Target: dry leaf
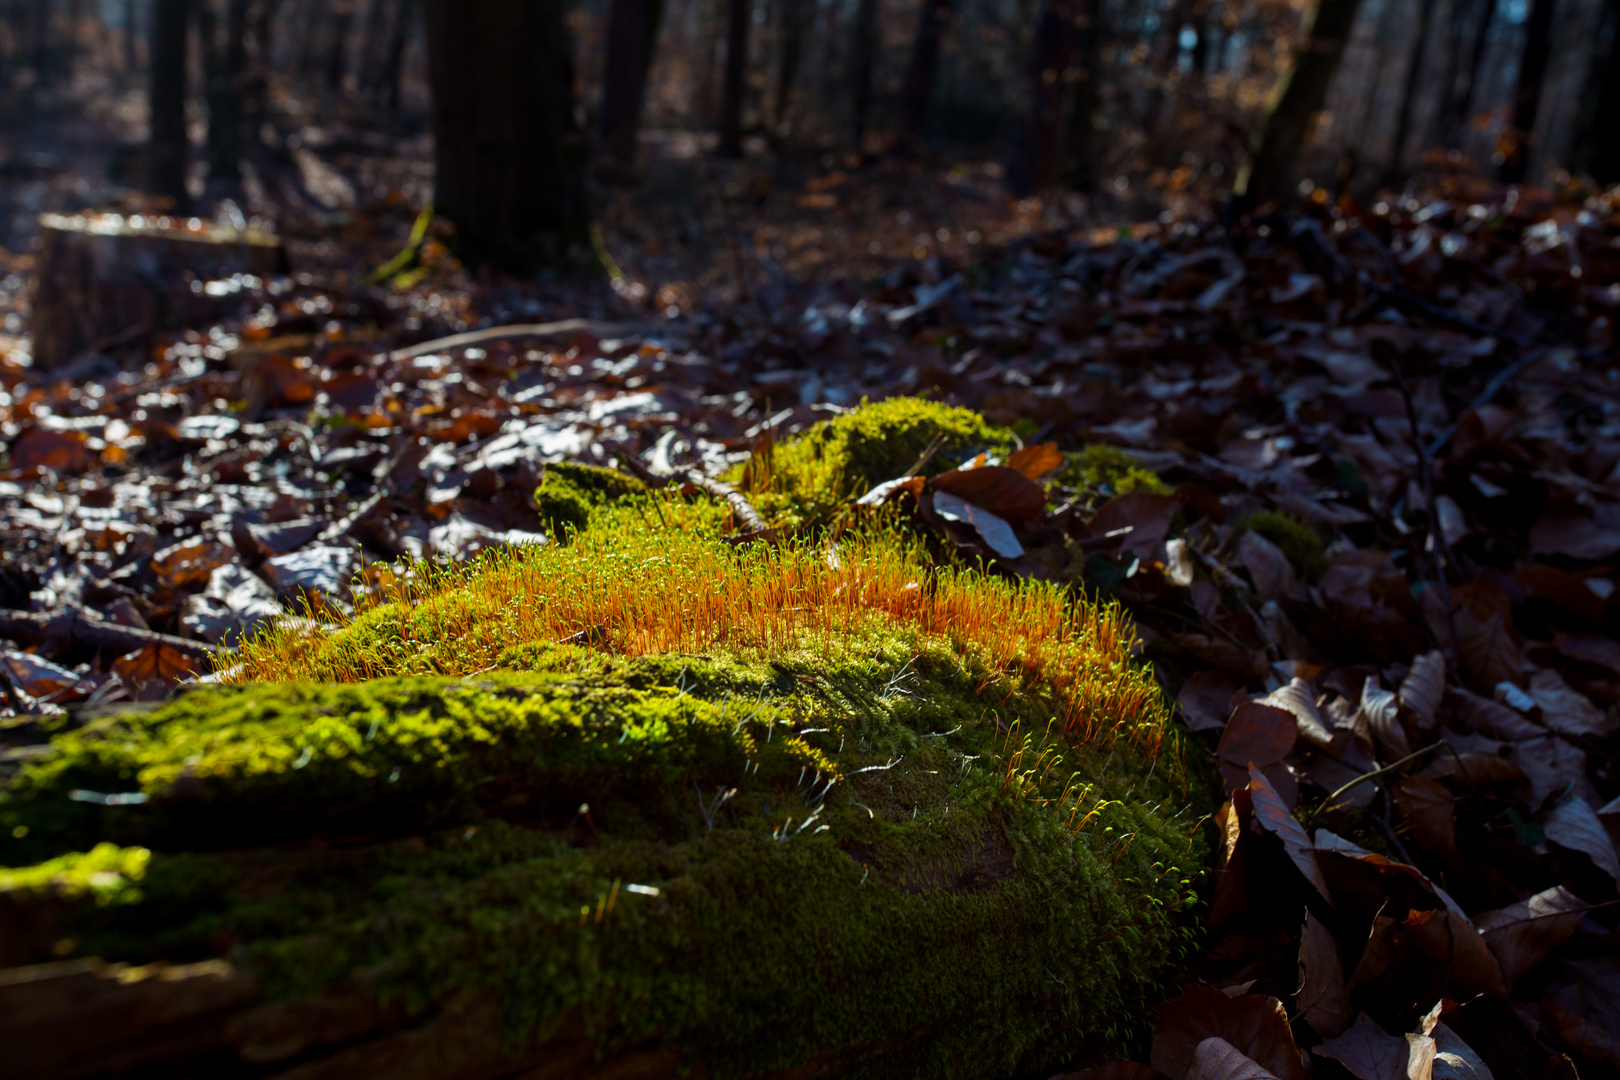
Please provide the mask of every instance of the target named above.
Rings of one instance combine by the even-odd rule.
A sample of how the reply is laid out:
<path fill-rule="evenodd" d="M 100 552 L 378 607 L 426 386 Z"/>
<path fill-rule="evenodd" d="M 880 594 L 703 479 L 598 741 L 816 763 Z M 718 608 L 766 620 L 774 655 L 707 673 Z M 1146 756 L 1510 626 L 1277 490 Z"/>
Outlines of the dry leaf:
<path fill-rule="evenodd" d="M 1196 1049 L 1193 1068 L 1187 1075 L 1187 1080 L 1278 1080 L 1275 1076 L 1264 1069 L 1225 1040 L 1217 1036 L 1211 1036 L 1200 1043 Z"/>
<path fill-rule="evenodd" d="M 1445 786 L 1434 780 L 1418 776 L 1406 776 L 1398 779 L 1392 786 L 1392 796 L 1404 819 L 1407 828 L 1422 850 L 1428 852 L 1455 852 L 1455 798 Z"/>
<path fill-rule="evenodd" d="M 1579 662 L 1601 667 L 1614 674 L 1620 675 L 1620 642 L 1595 634 L 1579 634 L 1559 633 L 1554 640 L 1554 646 L 1566 656 Z"/>
<path fill-rule="evenodd" d="M 1399 690 L 1400 701 L 1418 718 L 1420 731 L 1428 732 L 1433 729 L 1445 689 L 1446 668 L 1443 654 L 1438 649 L 1421 655 L 1415 659 Z"/>
<path fill-rule="evenodd" d="M 1487 618 L 1462 634 L 1459 651 L 1462 665 L 1476 686 L 1493 687 L 1504 681 L 1515 681 L 1532 666 L 1509 622 L 1505 610 L 1497 610 Z"/>
<path fill-rule="evenodd" d="M 1007 460 L 1006 466 L 1021 473 L 1030 480 L 1038 483 L 1042 478 L 1063 464 L 1065 458 L 1053 441 L 1042 444 L 1024 447 L 1012 453 Z"/>
<path fill-rule="evenodd" d="M 164 685 L 173 685 L 195 674 L 200 661 L 167 645 L 155 643 L 129 653 L 114 660 L 111 666 L 112 671 L 134 685 L 154 682 Z"/>
<path fill-rule="evenodd" d="M 1544 735 L 1545 729 L 1517 712 L 1496 701 L 1459 689 L 1452 689 L 1450 693 L 1453 706 L 1471 729 L 1491 738 L 1507 742 L 1515 742 Z"/>
<path fill-rule="evenodd" d="M 1543 1002 L 1544 1013 L 1551 1021 L 1560 1038 L 1572 1053 L 1589 1063 L 1611 1070 L 1620 1070 L 1620 1040 L 1606 1029 L 1550 1002 Z"/>
<path fill-rule="evenodd" d="M 1541 710 L 1543 720 L 1551 730 L 1572 736 L 1607 737 L 1615 732 L 1618 723 L 1612 721 L 1585 696 L 1570 688 L 1556 672 L 1549 669 L 1540 669 L 1531 678 L 1527 694 Z"/>
<path fill-rule="evenodd" d="M 1331 749 L 1333 737 L 1321 717 L 1307 683 L 1296 676 L 1286 685 L 1279 688 L 1261 700 L 1263 704 L 1282 709 L 1293 715 L 1296 722 L 1298 735 L 1316 747 L 1323 749 Z"/>
<path fill-rule="evenodd" d="M 1460 754 L 1449 753 L 1442 749 L 1433 764 L 1421 772 L 1422 776 L 1438 780 L 1453 780 L 1466 785 L 1486 785 L 1524 780 L 1524 771 L 1514 762 L 1495 753 L 1484 751 L 1466 751 Z"/>
<path fill-rule="evenodd" d="M 1047 497 L 1043 488 L 1021 472 L 1006 466 L 985 466 L 977 468 L 953 470 L 934 477 L 928 484 L 938 497 L 938 493 L 946 493 L 1000 517 L 1037 517 L 1043 513 Z"/>
<path fill-rule="evenodd" d="M 1476 1052 L 1444 1023 L 1436 1023 L 1429 1035 L 1435 1042 L 1435 1054 L 1430 1075 L 1433 1080 L 1494 1080 L 1493 1074 Z"/>
<path fill-rule="evenodd" d="M 1230 702 L 1238 687 L 1222 673 L 1214 671 L 1200 671 L 1189 677 L 1177 697 L 1177 703 L 1188 726 L 1192 731 L 1217 730 L 1222 728 L 1230 711 Z"/>
<path fill-rule="evenodd" d="M 1115 497 L 1101 507 L 1088 526 L 1094 536 L 1129 527 L 1131 531 L 1120 541 L 1119 551 L 1123 554 L 1133 554 L 1145 561 L 1159 560 L 1161 547 L 1181 500 L 1176 496 L 1135 492 Z"/>
<path fill-rule="evenodd" d="M 1562 886 L 1556 886 L 1508 907 L 1478 914 L 1474 921 L 1485 943 L 1497 960 L 1508 989 L 1512 988 L 1522 976 L 1538 965 L 1555 949 L 1572 935 L 1590 906 Z"/>
<path fill-rule="evenodd" d="M 1047 1080 L 1165 1080 L 1158 1071 L 1149 1066 L 1133 1062 L 1122 1062 L 1105 1065 L 1097 1069 L 1053 1075 Z"/>
<path fill-rule="evenodd" d="M 1350 1025 L 1350 1009 L 1341 956 L 1337 944 L 1329 931 L 1307 910 L 1301 937 L 1299 960 L 1301 983 L 1297 996 L 1296 1010 L 1323 1038 L 1333 1038 L 1343 1033 Z"/>
<path fill-rule="evenodd" d="M 1341 1035 L 1316 1047 L 1314 1053 L 1338 1062 L 1358 1080 L 1407 1080 L 1408 1047 L 1404 1039 L 1389 1035 L 1363 1011 L 1351 1027 Z"/>
<path fill-rule="evenodd" d="M 1282 761 L 1293 749 L 1296 739 L 1296 723 L 1292 714 L 1273 706 L 1256 702 L 1242 702 L 1231 714 L 1217 749 L 1217 755 L 1224 761 L 1244 769 L 1251 763 L 1262 767 Z"/>
<path fill-rule="evenodd" d="M 1247 908 L 1247 848 L 1244 838 L 1243 823 L 1253 809 L 1247 790 L 1240 789 L 1217 811 L 1214 820 L 1221 839 L 1217 860 L 1215 882 L 1215 896 L 1210 918 L 1211 925 L 1220 925 L 1244 914 Z"/>
<path fill-rule="evenodd" d="M 1377 740 L 1389 760 L 1397 760 L 1410 754 L 1412 749 L 1399 719 L 1399 700 L 1394 693 L 1381 688 L 1374 677 L 1368 676 L 1364 682 L 1359 709 L 1360 716 Z"/>
<path fill-rule="evenodd" d="M 1253 802 L 1255 819 L 1261 827 L 1277 836 L 1282 842 L 1289 858 L 1329 904 L 1334 904 L 1331 892 L 1318 864 L 1310 836 L 1292 815 L 1263 773 L 1251 763 L 1249 767 L 1249 792 Z"/>
<path fill-rule="evenodd" d="M 1210 1037 L 1219 1037 L 1281 1080 L 1306 1080 L 1310 1074 L 1293 1039 L 1286 1012 L 1276 997 L 1248 994 L 1231 996 L 1207 987 L 1197 986 L 1162 1007 L 1160 1026 L 1154 1037 L 1150 1061 L 1155 1068 L 1170 1077 L 1186 1077 L 1196 1064 L 1198 1046 Z"/>
<path fill-rule="evenodd" d="M 1620 884 L 1620 859 L 1606 830 L 1591 806 L 1581 796 L 1572 794 L 1557 804 L 1542 822 L 1548 840 L 1565 848 L 1586 854 L 1598 868 Z"/>
<path fill-rule="evenodd" d="M 1449 984 L 1461 999 L 1482 993 L 1499 999 L 1506 999 L 1507 991 L 1502 970 L 1473 924 L 1468 919 L 1451 911 L 1441 909 L 1432 911 L 1412 911 L 1399 927 L 1404 940 L 1444 970 Z"/>
<path fill-rule="evenodd" d="M 1007 521 L 996 514 L 945 491 L 936 491 L 933 495 L 933 509 L 943 519 L 972 526 L 990 549 L 1003 558 L 1017 558 L 1025 554 L 1025 550 Z M 972 470 L 972 472 L 983 472 L 988 470 Z"/>
<path fill-rule="evenodd" d="M 1437 1050 L 1435 1040 L 1430 1036 L 1418 1033 L 1409 1033 L 1404 1037 L 1407 1044 L 1407 1060 L 1404 1074 L 1407 1080 L 1433 1080 L 1433 1071 Z"/>
<path fill-rule="evenodd" d="M 10 465 L 15 468 L 42 468 L 74 473 L 86 470 L 96 463 L 96 455 L 88 449 L 86 433 L 76 430 L 54 430 L 35 426 L 16 438 L 10 447 Z"/>
<path fill-rule="evenodd" d="M 1250 575 L 1259 594 L 1266 599 L 1284 599 L 1297 595 L 1298 585 L 1294 571 L 1282 551 L 1255 531 L 1244 531 L 1238 542 L 1238 553 Z"/>

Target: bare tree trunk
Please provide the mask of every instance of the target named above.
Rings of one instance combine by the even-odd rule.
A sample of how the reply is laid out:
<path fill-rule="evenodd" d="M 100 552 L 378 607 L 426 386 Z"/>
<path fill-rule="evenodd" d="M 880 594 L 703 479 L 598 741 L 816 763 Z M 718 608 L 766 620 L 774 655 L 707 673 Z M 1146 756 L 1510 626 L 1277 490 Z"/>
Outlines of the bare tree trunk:
<path fill-rule="evenodd" d="M 801 58 L 804 32 L 803 0 L 779 0 L 779 25 L 780 33 L 777 70 L 772 111 L 773 123 L 779 127 L 789 122 L 793 93 L 798 76 Z"/>
<path fill-rule="evenodd" d="M 612 0 L 608 18 L 602 92 L 601 137 L 604 156 L 614 163 L 627 168 L 634 163 L 647 79 L 654 53 L 662 14 L 662 0 Z"/>
<path fill-rule="evenodd" d="M 385 30 L 390 0 L 369 0 L 358 46 L 355 67 L 358 91 L 368 99 L 374 97 L 376 81 L 381 65 L 382 44 L 386 38 Z"/>
<path fill-rule="evenodd" d="M 429 0 L 426 11 L 435 141 L 435 208 L 455 225 L 454 248 L 470 264 L 490 263 L 520 275 L 579 264 L 590 245 L 590 222 L 584 179 L 584 145 L 574 117 L 572 57 L 560 0 Z"/>
<path fill-rule="evenodd" d="M 252 48 L 245 62 L 241 91 L 242 131 L 246 137 L 245 144 L 250 154 L 260 145 L 260 133 L 266 120 L 269 90 L 269 76 L 274 67 L 274 26 L 280 0 L 255 0 L 251 12 Z"/>
<path fill-rule="evenodd" d="M 913 146 L 923 118 L 933 97 L 943 36 L 952 16 L 950 0 L 923 0 L 901 99 L 899 139 L 903 146 Z"/>
<path fill-rule="evenodd" d="M 387 111 L 392 115 L 397 115 L 400 108 L 400 100 L 405 51 L 417 16 L 418 0 L 397 0 L 397 8 L 379 86 L 379 95 L 386 94 Z"/>
<path fill-rule="evenodd" d="M 347 68 L 347 56 L 354 12 L 351 0 L 341 0 L 333 6 L 332 31 L 333 35 L 327 64 L 326 79 L 329 89 L 341 90 Z"/>
<path fill-rule="evenodd" d="M 857 153 L 862 153 L 873 102 L 874 78 L 878 47 L 878 13 L 877 0 L 859 0 L 856 10 L 850 74 L 852 109 L 852 149 Z"/>
<path fill-rule="evenodd" d="M 1102 32 L 1101 19 L 1101 0 L 1080 0 L 1081 13 L 1077 20 L 1078 43 L 1076 51 L 1077 68 L 1070 109 L 1068 146 L 1067 153 L 1069 183 L 1076 191 L 1094 191 L 1099 180 L 1094 144 L 1096 113 L 1100 103 L 1101 49 Z"/>
<path fill-rule="evenodd" d="M 1389 160 L 1385 173 L 1386 182 L 1393 184 L 1400 176 L 1420 80 L 1422 74 L 1437 0 L 1419 0 L 1418 31 L 1411 52 Z"/>
<path fill-rule="evenodd" d="M 123 8 L 124 20 L 124 59 L 126 72 L 132 73 L 137 70 L 138 64 L 137 41 L 137 0 L 125 0 Z"/>
<path fill-rule="evenodd" d="M 1597 180 L 1606 186 L 1620 181 L 1620 79 L 1620 0 L 1606 0 L 1583 100 L 1585 104 L 1580 131 L 1580 146 L 1575 160 Z"/>
<path fill-rule="evenodd" d="M 1029 105 L 1013 138 L 1006 169 L 1007 188 L 1016 196 L 1025 197 L 1059 183 L 1064 168 L 1063 139 L 1064 106 L 1070 84 L 1065 75 L 1072 65 L 1079 15 L 1077 0 L 1045 0 L 1036 27 L 1029 70 Z"/>
<path fill-rule="evenodd" d="M 296 68 L 299 78 L 308 78 L 314 73 L 316 61 L 316 52 L 320 28 L 326 9 L 323 0 L 305 0 L 305 13 Z"/>
<path fill-rule="evenodd" d="M 1209 16 L 1213 0 L 1196 0 L 1193 9 L 1193 26 L 1195 38 L 1191 59 L 1192 71 L 1200 77 L 1207 73 L 1209 54 L 1210 21 Z"/>
<path fill-rule="evenodd" d="M 1499 177 L 1505 183 L 1522 183 L 1528 172 L 1530 144 L 1534 135 L 1550 52 L 1555 0 L 1532 0 L 1521 53 L 1509 136 L 1511 145 L 1500 168 Z"/>
<path fill-rule="evenodd" d="M 187 45 L 192 0 L 154 0 L 150 22 L 150 139 L 148 155 L 148 184 L 153 193 L 170 198 L 181 208 L 189 202 L 185 184 L 188 153 L 185 108 L 187 93 Z"/>
<path fill-rule="evenodd" d="M 722 157 L 735 158 L 742 156 L 741 135 L 743 103 L 752 5 L 751 0 L 729 0 L 727 48 L 723 78 L 718 154 Z"/>
<path fill-rule="evenodd" d="M 1443 134 L 1444 141 L 1451 143 L 1458 141 L 1463 125 L 1468 121 L 1477 92 L 1481 67 L 1488 45 L 1490 31 L 1496 15 L 1499 0 L 1481 0 L 1463 88 L 1447 102 L 1447 114 Z"/>
<path fill-rule="evenodd" d="M 210 2 L 202 0 L 199 27 L 205 51 L 205 67 L 208 72 L 207 98 L 209 117 L 207 136 L 210 180 L 237 184 L 241 179 L 241 133 L 243 121 L 243 82 L 246 75 L 245 39 L 247 28 L 248 0 L 225 0 L 225 15 L 222 38 L 218 33 Z"/>
<path fill-rule="evenodd" d="M 1359 0 L 1317 0 L 1303 41 L 1295 51 L 1292 70 L 1275 92 L 1272 105 L 1260 126 L 1249 158 L 1233 187 L 1239 208 L 1248 208 L 1281 197 L 1314 118 L 1321 108 L 1331 79 L 1337 69 L 1354 22 Z"/>

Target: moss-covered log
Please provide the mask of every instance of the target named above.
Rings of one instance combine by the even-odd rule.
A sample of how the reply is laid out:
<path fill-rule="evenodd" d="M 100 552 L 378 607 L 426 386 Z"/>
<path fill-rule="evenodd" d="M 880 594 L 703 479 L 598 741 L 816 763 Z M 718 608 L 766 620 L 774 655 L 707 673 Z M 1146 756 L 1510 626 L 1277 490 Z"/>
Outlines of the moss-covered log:
<path fill-rule="evenodd" d="M 1116 614 L 1076 604 L 1051 588 L 924 571 L 891 538 L 845 539 L 838 550 L 731 550 L 676 515 L 672 494 L 655 514 L 635 492 L 560 470 L 558 517 L 587 515 L 569 544 L 497 558 L 426 583 L 326 639 L 270 634 L 244 650 L 262 681 L 193 690 L 153 710 L 119 712 L 64 727 L 0 787 L 0 882 L 0 1041 L 19 1048 L 26 1075 L 89 1076 L 147 1069 L 168 1076 L 399 1076 L 618 1075 L 995 1077 L 1037 1074 L 1118 1041 L 1139 1023 L 1182 939 L 1179 916 L 1202 851 L 1200 789 L 1184 777 L 1165 711 Z M 61 1038 L 75 999 L 97 1018 L 94 1038 Z M 634 592 L 639 608 L 601 599 L 612 588 Z"/>

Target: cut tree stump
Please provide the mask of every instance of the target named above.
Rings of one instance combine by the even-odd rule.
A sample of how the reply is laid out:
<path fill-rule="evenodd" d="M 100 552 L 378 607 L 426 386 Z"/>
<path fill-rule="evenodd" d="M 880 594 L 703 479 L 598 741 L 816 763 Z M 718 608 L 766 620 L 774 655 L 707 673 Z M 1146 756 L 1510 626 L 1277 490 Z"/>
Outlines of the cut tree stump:
<path fill-rule="evenodd" d="M 40 216 L 41 239 L 32 304 L 33 357 L 37 368 L 52 369 L 88 354 L 135 340 L 158 330 L 183 326 L 209 318 L 215 305 L 204 283 L 238 274 L 269 276 L 287 272 L 286 253 L 277 237 L 252 231 L 239 231 L 192 219 L 117 214 L 73 215 L 44 214 Z"/>

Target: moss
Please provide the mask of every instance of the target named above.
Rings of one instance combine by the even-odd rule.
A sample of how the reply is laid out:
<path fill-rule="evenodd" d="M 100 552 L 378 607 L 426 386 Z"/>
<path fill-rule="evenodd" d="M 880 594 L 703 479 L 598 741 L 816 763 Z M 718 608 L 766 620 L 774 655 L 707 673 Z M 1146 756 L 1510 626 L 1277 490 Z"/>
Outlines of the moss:
<path fill-rule="evenodd" d="M 145 848 L 124 848 L 103 841 L 87 852 L 70 852 L 36 865 L 15 869 L 0 868 L 0 894 L 15 890 L 47 892 L 66 899 L 90 898 L 98 905 L 133 902 L 140 898 L 139 886 L 145 875 L 151 853 Z"/>
<path fill-rule="evenodd" d="M 1059 482 L 1083 493 L 1109 497 L 1137 492 L 1168 495 L 1173 489 L 1154 473 L 1141 465 L 1136 458 L 1125 451 L 1109 445 L 1093 444 L 1085 447 L 1080 453 L 1070 456 L 1058 477 Z"/>
<path fill-rule="evenodd" d="M 561 540 L 588 527 L 593 509 L 621 501 L 627 497 L 646 490 L 641 482 L 614 470 L 577 463 L 560 463 L 547 466 L 543 478 L 534 495 L 542 526 L 551 537 Z"/>
<path fill-rule="evenodd" d="M 1009 430 L 991 424 L 975 411 L 912 397 L 898 397 L 864 405 L 815 426 L 770 450 L 770 461 L 737 469 L 735 478 L 746 485 L 759 510 L 776 523 L 794 526 L 822 524 L 829 514 L 883 481 L 898 477 L 912 469 L 937 438 L 939 446 L 921 469 L 929 476 L 955 467 L 980 451 L 1005 457 L 1017 444 Z"/>
<path fill-rule="evenodd" d="M 154 849 L 138 903 L 83 907 L 73 933 L 104 958 L 137 962 L 192 954 L 225 940 L 275 997 L 315 995 L 364 970 L 390 972 L 376 989 L 424 1009 L 474 990 L 498 995 L 515 1035 L 542 1035 L 566 1015 L 584 1015 L 605 1053 L 654 1040 L 707 1063 L 716 1075 L 745 1075 L 819 1059 L 840 1075 L 1011 1075 L 1054 1067 L 1144 1008 L 1179 943 L 1172 923 L 1203 850 L 1173 768 L 1062 739 L 1043 688 L 1015 671 L 988 670 L 943 639 L 901 627 L 844 635 L 806 635 L 769 657 L 748 651 L 619 659 L 572 646 L 514 649 L 507 661 L 531 669 L 464 680 L 399 679 L 360 685 L 227 688 L 195 692 L 151 712 L 108 718 L 57 739 L 54 754 L 27 764 L 0 810 L 9 826 L 30 826 L 10 855 L 114 835 L 145 837 Z M 148 792 L 147 804 L 112 807 L 67 801 L 66 792 L 91 782 Z M 246 822 L 275 819 L 278 845 L 252 844 Z M 297 835 L 345 842 L 290 843 Z"/>
<path fill-rule="evenodd" d="M 1297 569 L 1313 580 L 1319 577 L 1323 571 L 1325 546 L 1322 540 L 1311 527 L 1297 519 L 1275 511 L 1260 511 L 1234 522 L 1234 536 L 1251 530 L 1276 545 Z"/>

